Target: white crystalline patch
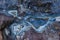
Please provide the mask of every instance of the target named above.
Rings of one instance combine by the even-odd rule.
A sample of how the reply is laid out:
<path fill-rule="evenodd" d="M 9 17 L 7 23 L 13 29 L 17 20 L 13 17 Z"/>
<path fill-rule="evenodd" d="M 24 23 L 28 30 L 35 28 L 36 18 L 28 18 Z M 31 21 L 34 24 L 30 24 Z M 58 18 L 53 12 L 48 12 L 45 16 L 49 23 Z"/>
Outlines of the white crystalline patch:
<path fill-rule="evenodd" d="M 6 29 L 5 30 L 6 35 L 9 35 L 10 32 Z"/>
<path fill-rule="evenodd" d="M 40 26 L 37 30 L 38 33 L 41 33 L 46 30 L 47 27 L 45 26 Z"/>
<path fill-rule="evenodd" d="M 8 11 L 9 14 L 15 17 L 17 16 L 17 10 L 12 10 Z"/>
<path fill-rule="evenodd" d="M 56 21 L 60 21 L 60 16 L 58 17 L 56 17 Z"/>
<path fill-rule="evenodd" d="M 21 5 L 20 4 L 20 9 L 21 7 L 20 12 L 22 13 L 26 11 L 27 9 L 23 7 L 25 6 Z"/>
<path fill-rule="evenodd" d="M 12 30 L 13 34 L 17 35 L 20 30 L 21 30 L 22 26 L 19 24 L 14 23 L 11 27 L 12 27 Z"/>
<path fill-rule="evenodd" d="M 22 27 L 19 25 L 15 26 L 14 27 L 14 32 L 16 33 L 20 31 Z"/>

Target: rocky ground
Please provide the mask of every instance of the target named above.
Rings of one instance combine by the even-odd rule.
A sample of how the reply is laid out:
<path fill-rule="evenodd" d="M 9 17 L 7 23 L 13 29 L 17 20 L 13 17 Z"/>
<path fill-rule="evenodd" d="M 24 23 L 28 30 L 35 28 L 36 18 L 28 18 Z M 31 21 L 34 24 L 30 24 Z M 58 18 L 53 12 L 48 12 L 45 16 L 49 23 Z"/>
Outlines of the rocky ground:
<path fill-rule="evenodd" d="M 53 16 L 53 13 L 55 16 L 58 16 L 54 14 L 57 14 L 60 15 L 59 13 L 60 13 L 60 0 L 52 0 L 52 3 L 51 0 L 42 0 L 41 1 L 39 0 L 38 2 L 37 0 L 30 0 L 34 2 L 30 2 L 30 3 L 28 3 L 29 1 L 23 0 L 21 1 L 21 0 L 16 1 L 16 0 L 6 0 L 6 3 L 5 0 L 0 0 L 0 40 L 6 40 L 6 36 L 4 35 L 4 30 L 7 26 L 9 26 L 13 21 L 15 18 L 12 17 L 8 17 L 9 16 L 3 15 L 4 12 L 5 12 L 5 8 L 6 10 L 12 10 L 13 9 L 13 10 L 18 10 L 18 13 L 20 13 L 20 15 L 22 17 L 26 15 L 25 13 L 26 10 L 24 10 L 25 8 L 21 7 L 21 9 L 20 9 L 20 1 L 22 4 L 23 5 L 28 8 L 27 9 L 29 9 L 29 11 L 27 11 L 27 14 L 29 14 L 30 17 L 30 14 L 31 14 L 30 11 L 34 12 L 33 15 L 35 18 L 36 16 L 40 17 L 40 16 L 44 16 L 45 15 L 45 16 L 47 15 L 50 16 L 50 17 Z M 22 39 L 21 38 L 16 40 L 60 40 L 60 22 L 57 22 L 60 21 L 59 19 L 56 22 L 51 25 L 49 25 L 49 27 L 43 33 L 38 33 L 34 29 L 31 28 L 29 31 L 25 32 L 25 35 L 22 37 Z M 11 40 L 12 39 L 7 37 L 7 40 Z M 26 1 L 27 3 L 25 4 L 25 1 Z M 38 13 L 40 12 L 40 14 L 37 14 Z M 50 15 L 48 15 L 49 13 Z M 4 12 L 1 11 L 4 11 Z M 22 2 L 22 1 L 24 1 Z M 54 5 L 52 6 L 52 5 Z M 37 12 L 35 13 L 35 12 Z M 45 14 L 43 15 L 43 14 Z M 30 14 L 29 13 L 30 13 Z M 8 14 L 7 14 L 8 15 Z M 36 14 L 37 14 L 37 15 Z M 41 14 L 41 15 L 40 15 Z M 60 17 L 59 17 L 60 18 Z"/>
<path fill-rule="evenodd" d="M 49 27 L 46 31 L 45 29 L 45 32 L 41 33 L 37 33 L 32 29 L 31 29 L 25 33 L 24 37 L 22 37 L 24 38 L 19 40 L 60 40 L 59 34 L 60 36 L 60 32 L 59 29 L 60 31 L 60 26 L 59 22 L 57 22 L 53 24 L 54 26 L 57 30 L 56 32 L 51 31 Z M 4 21 L 7 22 L 8 20 L 8 22 L 12 20 L 13 20 L 13 18 L 7 17 L 3 15 L 0 15 L 0 26 L 2 26 L 3 24 L 3 26 L 7 24 L 6 22 L 4 25 Z M 2 34 L 2 29 L 0 32 L 0 40 L 2 40 L 3 39 Z"/>

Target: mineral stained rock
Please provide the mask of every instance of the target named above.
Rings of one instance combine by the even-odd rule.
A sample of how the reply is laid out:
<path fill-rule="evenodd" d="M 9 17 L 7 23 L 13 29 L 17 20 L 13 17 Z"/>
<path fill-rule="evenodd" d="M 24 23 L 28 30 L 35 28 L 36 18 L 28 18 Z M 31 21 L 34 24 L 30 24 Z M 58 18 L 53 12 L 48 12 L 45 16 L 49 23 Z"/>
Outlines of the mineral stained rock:
<path fill-rule="evenodd" d="M 60 40 L 60 0 L 0 0 L 0 40 Z"/>

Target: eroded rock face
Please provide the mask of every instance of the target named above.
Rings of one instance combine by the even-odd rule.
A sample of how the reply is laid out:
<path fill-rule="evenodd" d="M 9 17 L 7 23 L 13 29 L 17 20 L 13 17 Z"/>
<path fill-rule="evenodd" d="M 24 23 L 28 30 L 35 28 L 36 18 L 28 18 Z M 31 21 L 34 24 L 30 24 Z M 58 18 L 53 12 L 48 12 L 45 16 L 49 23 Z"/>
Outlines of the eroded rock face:
<path fill-rule="evenodd" d="M 5 16 L 6 15 L 0 15 L 0 29 L 5 28 L 8 24 L 9 26 L 9 22 L 10 24 L 13 20 L 13 18 Z"/>
<path fill-rule="evenodd" d="M 2 39 L 5 39 L 3 37 L 6 37 L 6 36 L 4 36 L 4 32 L 3 31 L 5 28 L 8 27 L 9 25 L 11 25 L 12 22 L 12 23 L 14 18 L 11 17 L 8 17 L 4 15 L 0 15 L 0 30 L 2 34 L 0 36 L 2 36 Z M 3 35 L 3 36 L 2 36 Z"/>
<path fill-rule="evenodd" d="M 14 18 L 8 17 L 4 15 L 0 15 L 0 40 L 3 40 L 3 36 L 2 36 L 4 32 L 3 31 L 5 28 L 11 24 Z"/>

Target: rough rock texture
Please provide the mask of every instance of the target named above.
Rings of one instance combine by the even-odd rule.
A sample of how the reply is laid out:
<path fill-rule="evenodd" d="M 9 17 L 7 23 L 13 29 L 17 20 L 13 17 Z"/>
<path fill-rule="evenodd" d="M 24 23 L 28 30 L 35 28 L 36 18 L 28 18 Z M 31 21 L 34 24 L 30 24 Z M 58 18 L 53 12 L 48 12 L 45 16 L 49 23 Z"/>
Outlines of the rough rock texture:
<path fill-rule="evenodd" d="M 57 14 L 60 15 L 59 13 L 60 13 L 60 0 L 39 0 L 38 2 L 37 0 L 30 0 L 33 1 L 34 1 L 29 3 L 29 4 L 27 4 L 28 2 L 26 3 L 27 6 L 29 6 L 27 8 L 30 9 L 29 11 L 27 11 L 27 14 L 29 14 L 30 17 L 31 13 L 30 10 L 32 10 L 34 12 L 32 16 L 36 17 L 37 16 L 40 17 L 42 15 L 43 16 L 45 15 L 45 16 L 47 15 L 50 14 L 51 17 L 54 14 L 56 16 L 55 14 Z M 37 33 L 37 32 L 35 32 L 36 31 L 31 28 L 29 31 L 25 32 L 25 34 L 24 37 L 21 39 L 21 38 L 19 40 L 60 40 L 60 22 L 56 22 L 54 24 L 52 24 L 52 26 L 51 26 L 46 30 L 43 33 Z M 17 0 L 0 0 L 0 12 L 1 12 L 6 9 L 6 10 L 12 10 L 12 9 L 15 10 L 15 9 L 18 10 L 18 12 L 20 14 L 20 16 L 22 16 L 23 17 L 24 16 L 25 18 L 26 14 L 25 14 L 25 11 L 24 8 L 22 7 L 22 10 L 23 12 L 21 13 L 21 10 L 20 10 L 20 1 L 22 2 L 23 1 L 24 2 L 24 0 L 21 1 L 21 0 L 18 0 L 18 1 Z M 5 39 L 6 36 L 4 34 L 3 30 L 13 22 L 14 18 L 11 17 L 7 17 L 7 16 L 0 14 L 0 40 L 7 40 Z M 12 39 L 7 37 L 8 40 L 11 40 Z M 25 3 L 23 3 L 25 7 Z M 49 3 L 46 3 L 48 1 Z M 34 11 L 36 11 L 35 13 Z M 40 12 L 39 14 L 38 12 Z M 52 30 L 53 28 L 54 30 Z M 3 37 L 3 35 L 5 36 Z M 15 5 L 18 4 L 18 5 Z M 17 3 L 17 2 L 19 2 Z M 52 2 L 54 2 L 52 3 Z M 59 4 L 57 5 L 57 4 Z M 12 7 L 14 7 L 12 8 Z M 39 7 L 37 8 L 37 7 Z M 45 15 L 45 14 L 47 14 Z M 26 1 L 26 0 L 25 0 Z M 52 1 L 52 2 L 51 1 Z M 53 6 L 52 6 L 53 5 Z M 17 6 L 18 6 L 18 7 Z M 52 7 L 51 6 L 52 6 Z M 4 13 L 4 12 L 3 12 Z M 21 14 L 20 13 L 21 13 Z M 30 14 L 29 13 L 30 13 Z M 36 15 L 37 14 L 37 15 Z M 43 14 L 44 14 L 44 15 Z"/>
<path fill-rule="evenodd" d="M 6 28 L 5 27 L 5 26 L 9 25 L 10 22 L 13 21 L 13 18 L 5 16 L 6 15 L 0 15 L 0 29 Z M 1 26 L 2 26 L 2 27 L 1 28 Z"/>
<path fill-rule="evenodd" d="M 31 29 L 30 31 L 26 32 L 26 33 L 23 39 L 20 40 L 59 40 L 59 35 L 56 33 L 51 33 L 53 32 L 48 33 L 47 31 L 43 33 L 37 33 L 33 31 L 35 30 Z"/>
<path fill-rule="evenodd" d="M 0 40 L 4 39 L 3 38 L 3 34 L 2 36 L 3 32 L 2 32 L 4 29 L 5 28 L 10 25 L 10 24 L 13 20 L 15 18 L 8 17 L 4 15 L 0 15 Z"/>

